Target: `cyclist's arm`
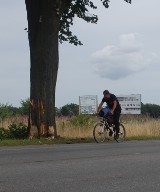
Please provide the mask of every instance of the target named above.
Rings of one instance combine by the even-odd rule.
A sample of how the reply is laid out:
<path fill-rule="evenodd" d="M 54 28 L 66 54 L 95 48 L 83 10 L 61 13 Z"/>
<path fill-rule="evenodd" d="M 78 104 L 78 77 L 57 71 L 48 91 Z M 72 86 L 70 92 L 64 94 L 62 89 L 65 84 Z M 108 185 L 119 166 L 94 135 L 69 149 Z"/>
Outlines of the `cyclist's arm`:
<path fill-rule="evenodd" d="M 103 100 L 99 105 L 97 109 L 97 113 L 99 113 L 104 103 Z"/>
<path fill-rule="evenodd" d="M 113 108 L 111 109 L 111 113 L 113 113 L 117 106 L 117 101 L 115 99 L 113 102 Z"/>

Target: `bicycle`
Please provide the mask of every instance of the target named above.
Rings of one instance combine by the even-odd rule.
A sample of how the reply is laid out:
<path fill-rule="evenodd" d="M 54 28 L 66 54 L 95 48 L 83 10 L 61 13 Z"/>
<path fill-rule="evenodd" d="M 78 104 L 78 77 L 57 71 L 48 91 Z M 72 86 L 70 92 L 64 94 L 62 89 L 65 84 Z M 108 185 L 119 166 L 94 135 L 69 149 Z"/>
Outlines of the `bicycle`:
<path fill-rule="evenodd" d="M 115 141 L 119 143 L 119 142 L 123 142 L 125 139 L 126 135 L 126 131 L 124 125 L 120 123 L 120 127 L 119 125 L 120 130 L 117 138 L 116 133 L 114 130 L 115 124 L 114 126 L 113 119 L 109 116 L 106 117 L 103 117 L 103 120 L 97 123 L 94 128 L 93 130 L 93 134 L 94 140 L 98 143 L 102 143 L 108 140 L 109 142 L 109 140 L 113 140 L 113 137 Z"/>

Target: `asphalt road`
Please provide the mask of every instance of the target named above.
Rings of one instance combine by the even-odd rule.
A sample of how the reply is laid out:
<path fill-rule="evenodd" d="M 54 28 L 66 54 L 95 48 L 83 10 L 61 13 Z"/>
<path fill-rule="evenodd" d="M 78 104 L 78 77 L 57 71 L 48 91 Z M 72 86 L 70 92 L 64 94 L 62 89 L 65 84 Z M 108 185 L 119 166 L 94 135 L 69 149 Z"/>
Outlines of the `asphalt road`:
<path fill-rule="evenodd" d="M 144 141 L 142 142 L 133 142 L 101 144 L 85 144 L 42 146 L 16 147 L 0 147 L 0 192 L 160 192 L 160 141 Z"/>

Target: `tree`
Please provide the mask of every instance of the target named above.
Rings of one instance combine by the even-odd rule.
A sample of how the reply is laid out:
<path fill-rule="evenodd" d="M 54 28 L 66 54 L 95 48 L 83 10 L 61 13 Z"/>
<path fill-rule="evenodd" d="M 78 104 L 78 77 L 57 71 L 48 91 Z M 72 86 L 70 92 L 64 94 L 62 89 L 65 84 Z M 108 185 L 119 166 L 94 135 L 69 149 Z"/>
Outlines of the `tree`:
<path fill-rule="evenodd" d="M 30 104 L 29 99 L 30 98 L 23 100 L 21 100 L 21 108 L 20 106 L 19 110 L 22 115 L 28 115 L 29 113 L 29 108 Z"/>
<path fill-rule="evenodd" d="M 55 107 L 55 115 L 57 116 L 61 116 L 61 110 L 59 108 Z"/>
<path fill-rule="evenodd" d="M 160 106 L 155 104 L 143 104 L 142 102 L 141 108 L 142 114 L 147 115 L 153 118 L 159 118 L 160 116 Z"/>
<path fill-rule="evenodd" d="M 80 45 L 82 44 L 78 39 L 70 30 L 70 26 L 73 25 L 73 20 L 75 16 L 79 17 L 87 22 L 93 23 L 97 23 L 98 17 L 94 15 L 89 14 L 89 8 L 98 9 L 91 0 L 25 0 L 27 13 L 28 25 L 28 34 L 30 50 L 30 60 L 31 64 L 30 79 L 31 83 L 30 94 L 30 113 L 28 130 L 31 137 L 33 135 L 34 129 L 38 129 L 39 136 L 43 135 L 50 136 L 57 136 L 57 133 L 55 119 L 55 90 L 57 78 L 58 67 L 59 61 L 58 46 L 59 42 L 67 41 L 76 45 Z M 109 6 L 109 0 L 100 0 L 107 9 Z M 123 0 L 130 3 L 131 3 L 131 0 Z"/>
<path fill-rule="evenodd" d="M 79 105 L 71 103 L 71 104 L 64 105 L 61 109 L 61 114 L 65 116 L 69 116 L 78 115 L 79 113 Z"/>

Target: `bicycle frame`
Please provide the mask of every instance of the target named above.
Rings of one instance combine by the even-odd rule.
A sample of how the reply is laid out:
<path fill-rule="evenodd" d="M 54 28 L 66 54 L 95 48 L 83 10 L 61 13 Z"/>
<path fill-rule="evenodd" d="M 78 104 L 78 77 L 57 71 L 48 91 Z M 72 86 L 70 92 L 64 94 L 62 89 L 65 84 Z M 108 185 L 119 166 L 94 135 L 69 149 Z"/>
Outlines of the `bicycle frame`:
<path fill-rule="evenodd" d="M 107 131 L 109 131 L 107 130 L 114 131 L 110 128 L 112 127 L 113 129 L 114 125 L 113 123 L 111 127 L 108 122 L 110 120 L 107 118 L 103 118 L 103 120 L 101 121 L 104 125 L 105 126 Z M 106 122 L 106 120 L 107 120 L 107 121 Z"/>

